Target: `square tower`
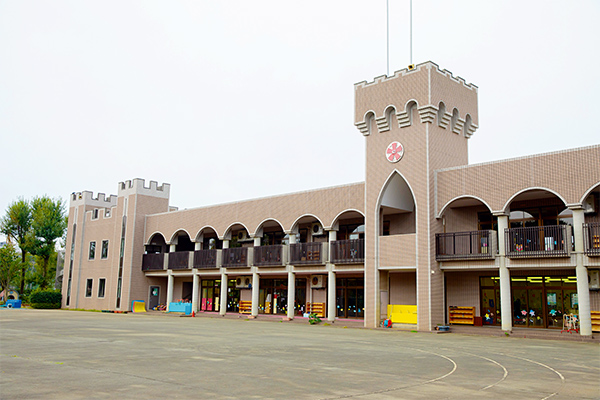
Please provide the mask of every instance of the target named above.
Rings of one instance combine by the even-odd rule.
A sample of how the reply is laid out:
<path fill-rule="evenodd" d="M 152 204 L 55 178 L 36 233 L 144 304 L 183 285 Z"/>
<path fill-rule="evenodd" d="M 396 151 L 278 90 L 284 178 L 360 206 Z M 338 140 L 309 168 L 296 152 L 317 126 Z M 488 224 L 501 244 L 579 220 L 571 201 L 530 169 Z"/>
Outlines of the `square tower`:
<path fill-rule="evenodd" d="M 355 124 L 365 137 L 366 145 L 365 211 L 366 217 L 365 250 L 365 326 L 374 328 L 386 314 L 387 305 L 391 303 L 417 305 L 417 329 L 430 330 L 435 324 L 443 322 L 443 279 L 435 260 L 435 232 L 440 229 L 434 210 L 434 170 L 468 164 L 467 140 L 478 128 L 477 88 L 431 62 L 418 64 L 414 70 L 402 70 L 389 77 L 378 77 L 372 83 L 362 82 L 355 84 Z"/>

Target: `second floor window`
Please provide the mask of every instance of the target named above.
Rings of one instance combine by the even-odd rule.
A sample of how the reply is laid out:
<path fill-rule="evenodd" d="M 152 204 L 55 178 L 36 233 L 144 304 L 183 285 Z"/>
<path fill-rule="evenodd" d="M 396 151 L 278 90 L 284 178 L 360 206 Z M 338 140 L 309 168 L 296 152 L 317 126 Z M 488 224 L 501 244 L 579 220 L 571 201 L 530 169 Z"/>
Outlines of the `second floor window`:
<path fill-rule="evenodd" d="M 102 243 L 101 253 L 101 257 L 102 259 L 106 259 L 108 256 L 108 249 L 109 241 L 107 240 L 103 240 Z"/>
<path fill-rule="evenodd" d="M 90 243 L 89 250 L 89 260 L 93 260 L 95 259 L 95 255 L 96 243 L 95 241 L 91 241 Z"/>

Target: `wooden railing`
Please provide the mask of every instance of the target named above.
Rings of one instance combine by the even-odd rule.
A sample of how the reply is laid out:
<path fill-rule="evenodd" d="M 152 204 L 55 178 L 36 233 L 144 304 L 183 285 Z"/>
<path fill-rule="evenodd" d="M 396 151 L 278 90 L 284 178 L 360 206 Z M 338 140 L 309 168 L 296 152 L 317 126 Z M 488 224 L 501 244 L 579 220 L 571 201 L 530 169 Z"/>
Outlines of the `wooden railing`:
<path fill-rule="evenodd" d="M 283 257 L 283 245 L 270 245 L 268 246 L 260 246 L 254 247 L 254 265 L 259 266 L 280 266 L 284 264 Z"/>
<path fill-rule="evenodd" d="M 323 264 L 323 251 L 321 242 L 312 242 L 310 243 L 298 243 L 290 244 L 290 264 L 296 265 L 317 264 Z"/>
<path fill-rule="evenodd" d="M 600 223 L 596 222 L 596 223 L 583 223 L 584 243 L 584 253 L 589 256 L 600 256 Z"/>
<path fill-rule="evenodd" d="M 228 248 L 222 250 L 222 262 L 224 267 L 242 268 L 248 266 L 248 247 L 238 247 L 236 248 Z"/>
<path fill-rule="evenodd" d="M 163 270 L 164 268 L 164 253 L 154 253 L 150 254 L 144 254 L 143 257 L 142 267 L 142 271 Z"/>
<path fill-rule="evenodd" d="M 340 240 L 331 242 L 331 253 L 330 258 L 331 262 L 343 264 L 346 263 L 364 263 L 364 239 L 353 239 L 349 240 Z"/>
<path fill-rule="evenodd" d="M 217 268 L 217 249 L 206 249 L 204 250 L 198 250 L 194 251 L 193 268 L 197 268 L 199 269 L 206 268 Z"/>
<path fill-rule="evenodd" d="M 485 230 L 481 231 L 452 232 L 450 233 L 438 233 L 435 235 L 436 241 L 436 261 L 470 259 L 493 259 L 497 251 L 496 238 L 495 231 Z"/>
<path fill-rule="evenodd" d="M 168 269 L 186 269 L 190 268 L 189 265 L 189 251 L 181 251 L 169 253 L 168 258 Z"/>
<path fill-rule="evenodd" d="M 568 256 L 572 247 L 572 238 L 570 226 L 564 225 L 555 225 L 551 226 L 545 226 L 514 228 L 506 229 L 505 234 L 506 256 L 510 258 L 529 257 L 560 257 Z"/>

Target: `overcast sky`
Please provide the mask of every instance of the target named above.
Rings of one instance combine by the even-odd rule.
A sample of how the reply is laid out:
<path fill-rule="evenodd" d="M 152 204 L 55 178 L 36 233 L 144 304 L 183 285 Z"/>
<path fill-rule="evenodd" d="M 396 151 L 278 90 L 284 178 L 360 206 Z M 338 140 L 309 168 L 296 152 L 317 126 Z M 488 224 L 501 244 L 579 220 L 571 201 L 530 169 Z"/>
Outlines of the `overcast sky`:
<path fill-rule="evenodd" d="M 27 198 L 45 194 L 66 200 L 71 192 L 86 190 L 116 195 L 118 182 L 136 177 L 171 183 L 171 203 L 180 209 L 364 181 L 364 138 L 353 124 L 353 84 L 386 74 L 386 1 L 335 1 L 16 1 L 0 0 L 0 113 L 1 173 L 0 214 L 19 196 Z M 470 164 L 600 143 L 598 120 L 600 84 L 600 1 L 469 1 L 415 0 L 413 6 L 413 62 L 432 61 L 479 87 L 479 129 L 470 140 Z M 409 0 L 390 0 L 390 72 L 409 65 Z"/>

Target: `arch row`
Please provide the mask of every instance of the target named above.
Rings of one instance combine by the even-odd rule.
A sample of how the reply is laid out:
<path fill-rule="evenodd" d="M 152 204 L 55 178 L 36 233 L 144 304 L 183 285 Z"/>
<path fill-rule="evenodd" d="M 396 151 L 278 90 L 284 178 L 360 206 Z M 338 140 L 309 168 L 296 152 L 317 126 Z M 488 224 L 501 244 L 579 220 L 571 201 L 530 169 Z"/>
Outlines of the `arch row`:
<path fill-rule="evenodd" d="M 427 105 L 420 107 L 416 99 L 410 99 L 404 105 L 400 112 L 395 105 L 388 105 L 383 111 L 382 115 L 378 117 L 374 110 L 370 110 L 365 113 L 362 121 L 355 124 L 364 136 L 368 136 L 375 131 L 375 127 L 379 133 L 389 131 L 392 127 L 405 128 L 415 124 L 415 113 L 418 112 L 421 123 L 433 123 L 437 119 L 437 125 L 443 129 L 448 129 L 456 134 L 462 134 L 465 138 L 470 138 L 478 128 L 468 113 L 461 117 L 459 110 L 455 106 L 452 110 L 448 110 L 444 102 L 440 101 L 437 107 L 433 105 Z"/>

